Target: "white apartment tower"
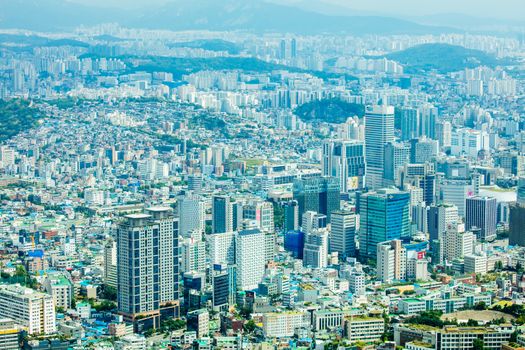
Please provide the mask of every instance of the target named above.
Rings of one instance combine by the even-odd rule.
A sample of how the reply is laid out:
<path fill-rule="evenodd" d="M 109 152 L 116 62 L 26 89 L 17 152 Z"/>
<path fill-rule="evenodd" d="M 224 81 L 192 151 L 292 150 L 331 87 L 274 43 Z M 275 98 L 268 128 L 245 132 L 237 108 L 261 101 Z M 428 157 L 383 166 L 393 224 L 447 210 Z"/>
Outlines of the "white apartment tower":
<path fill-rule="evenodd" d="M 247 290 L 256 289 L 264 276 L 265 268 L 264 234 L 258 229 L 242 230 L 237 235 L 235 239 L 235 252 L 237 268 L 237 287 L 242 290 Z"/>

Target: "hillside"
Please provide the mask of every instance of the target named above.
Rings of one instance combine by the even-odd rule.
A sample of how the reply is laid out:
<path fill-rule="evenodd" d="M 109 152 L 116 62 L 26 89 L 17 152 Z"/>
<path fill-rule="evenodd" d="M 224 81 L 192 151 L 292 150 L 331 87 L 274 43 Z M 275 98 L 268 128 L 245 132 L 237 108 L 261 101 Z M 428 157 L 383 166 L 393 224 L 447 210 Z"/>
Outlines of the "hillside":
<path fill-rule="evenodd" d="M 445 44 L 423 44 L 401 51 L 392 53 L 385 56 L 387 58 L 398 62 L 405 66 L 405 71 L 409 73 L 436 70 L 441 73 L 447 73 L 462 70 L 466 68 L 473 68 L 482 65 L 493 67 L 499 63 L 495 57 L 482 51 L 470 49 L 460 46 Z"/>
<path fill-rule="evenodd" d="M 350 103 L 336 99 L 325 99 L 327 100 L 314 101 L 304 104 L 296 108 L 294 112 L 302 120 L 306 122 L 322 122 L 339 124 L 345 122 L 350 117 L 356 116 L 363 117 L 365 110 L 364 105 Z"/>
<path fill-rule="evenodd" d="M 5 101 L 0 99 L 0 143 L 10 138 L 15 136 L 21 132 L 36 127 L 42 116 L 39 110 L 30 106 L 30 103 L 26 100 L 17 99 Z"/>
<path fill-rule="evenodd" d="M 340 75 L 319 71 L 309 71 L 282 65 L 272 63 L 249 57 L 226 57 L 204 58 L 184 58 L 170 57 L 151 56 L 142 58 L 132 57 L 121 57 L 128 65 L 134 67 L 130 70 L 138 72 L 143 71 L 149 72 L 162 71 L 172 73 L 175 79 L 181 79 L 183 75 L 205 70 L 240 70 L 247 72 L 268 73 L 278 70 L 285 70 L 295 72 L 309 73 L 322 79 L 340 78 Z M 355 77 L 348 75 L 343 76 L 348 80 L 356 79 Z"/>
<path fill-rule="evenodd" d="M 173 43 L 169 46 L 174 47 L 197 48 L 209 51 L 215 51 L 219 52 L 222 51 L 235 55 L 240 53 L 240 47 L 234 43 L 218 39 L 213 39 L 211 40 L 196 40 L 188 42 Z"/>

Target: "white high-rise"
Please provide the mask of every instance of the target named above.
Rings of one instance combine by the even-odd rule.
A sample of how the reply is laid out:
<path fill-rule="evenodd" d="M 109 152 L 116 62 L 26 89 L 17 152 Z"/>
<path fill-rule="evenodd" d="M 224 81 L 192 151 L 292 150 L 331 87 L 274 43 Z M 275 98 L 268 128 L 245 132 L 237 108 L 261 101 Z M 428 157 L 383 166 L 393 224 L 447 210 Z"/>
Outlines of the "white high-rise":
<path fill-rule="evenodd" d="M 180 198 L 178 202 L 179 228 L 179 234 L 184 237 L 189 237 L 190 233 L 195 230 L 199 230 L 204 232 L 205 228 L 205 203 L 203 199 L 199 196 L 195 195 L 189 195 Z"/>
<path fill-rule="evenodd" d="M 191 232 L 191 237 L 187 238 L 182 241 L 180 245 L 181 263 L 181 273 L 192 272 L 206 272 L 206 243 L 202 239 L 202 232 L 198 231 Z"/>
<path fill-rule="evenodd" d="M 305 235 L 305 242 L 303 252 L 303 264 L 305 267 L 318 268 L 326 268 L 328 261 L 328 231 L 325 229 L 317 229 Z"/>
<path fill-rule="evenodd" d="M 382 105 L 380 106 L 371 106 L 367 108 L 365 116 L 365 135 L 366 169 L 366 183 L 370 189 L 377 189 L 383 187 L 383 180 L 385 164 L 385 145 L 394 141 L 394 107 Z"/>
<path fill-rule="evenodd" d="M 117 245 L 116 241 L 111 241 L 104 247 L 104 282 L 105 284 L 114 288 L 117 288 Z"/>
<path fill-rule="evenodd" d="M 443 252 L 444 258 L 450 262 L 458 258 L 462 258 L 467 255 L 471 255 L 474 251 L 476 240 L 475 235 L 470 231 L 465 232 L 465 225 L 461 223 L 457 224 L 452 224 L 447 228 L 446 232 L 442 234 L 440 239 L 443 246 Z"/>
<path fill-rule="evenodd" d="M 206 242 L 208 245 L 209 256 L 211 264 L 224 264 L 233 265 L 235 262 L 235 234 L 232 232 L 225 232 L 227 233 L 213 234 L 207 235 Z"/>
<path fill-rule="evenodd" d="M 241 230 L 237 235 L 235 239 L 235 250 L 237 269 L 237 287 L 242 290 L 249 290 L 256 289 L 264 276 L 265 268 L 265 260 L 264 237 L 263 233 L 259 229 Z"/>
<path fill-rule="evenodd" d="M 377 277 L 384 283 L 390 283 L 396 280 L 399 281 L 406 279 L 406 251 L 402 244 L 402 240 L 391 240 L 393 241 L 382 242 L 377 245 Z"/>
<path fill-rule="evenodd" d="M 355 252 L 356 244 L 355 240 L 356 226 L 356 217 L 354 213 L 349 211 L 337 211 L 332 213 L 331 221 L 330 244 L 330 252 L 338 252 L 341 256 L 348 257 L 355 257 Z"/>

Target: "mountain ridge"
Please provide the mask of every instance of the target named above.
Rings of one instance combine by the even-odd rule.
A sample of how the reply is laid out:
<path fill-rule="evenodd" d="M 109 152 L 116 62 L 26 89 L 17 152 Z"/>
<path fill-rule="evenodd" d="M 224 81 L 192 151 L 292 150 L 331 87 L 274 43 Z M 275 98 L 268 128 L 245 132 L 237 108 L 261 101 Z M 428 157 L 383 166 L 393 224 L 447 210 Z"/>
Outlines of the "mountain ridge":
<path fill-rule="evenodd" d="M 338 33 L 357 34 L 430 34 L 456 31 L 450 28 L 428 26 L 402 19 L 380 16 L 362 16 L 328 15 L 261 0 L 240 1 L 230 0 L 175 0 L 160 6 L 141 10 L 133 9 L 100 8 L 63 0 L 0 0 L 0 6 L 3 10 L 0 14 L 0 28 L 16 28 L 41 31 L 57 31 L 71 29 L 80 25 L 90 26 L 105 23 L 118 23 L 123 26 L 148 29 L 181 30 L 202 30 L 268 32 L 283 32 L 301 34 Z"/>

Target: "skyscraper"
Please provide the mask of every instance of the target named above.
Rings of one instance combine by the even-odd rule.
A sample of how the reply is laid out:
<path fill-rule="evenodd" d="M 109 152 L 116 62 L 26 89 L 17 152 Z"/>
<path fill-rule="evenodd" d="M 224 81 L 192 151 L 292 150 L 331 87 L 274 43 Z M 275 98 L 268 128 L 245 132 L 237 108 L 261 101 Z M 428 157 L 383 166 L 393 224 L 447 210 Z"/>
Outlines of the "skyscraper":
<path fill-rule="evenodd" d="M 340 210 L 340 184 L 338 179 L 333 177 L 322 177 L 320 178 L 316 178 L 298 179 L 293 182 L 293 198 L 298 201 L 299 207 L 299 214 L 301 218 L 305 211 L 312 211 L 327 215 L 327 221 L 330 222 L 331 213 L 336 210 Z"/>
<path fill-rule="evenodd" d="M 476 196 L 478 197 L 466 198 L 466 229 L 471 231 L 474 227 L 480 229 L 478 238 L 479 240 L 490 241 L 496 239 L 497 211 L 497 201 L 495 198 L 483 197 Z"/>
<path fill-rule="evenodd" d="M 333 141 L 327 141 L 323 144 L 322 165 L 321 163 L 323 176 L 330 176 L 338 178 L 340 182 L 340 191 L 344 193 L 356 189 L 362 189 L 364 186 L 365 172 L 366 168 L 365 161 L 364 143 L 361 141 L 348 141 L 337 140 Z"/>
<path fill-rule="evenodd" d="M 395 128 L 401 130 L 401 140 L 406 141 L 410 140 L 419 136 L 420 124 L 420 115 L 418 110 L 413 108 L 402 107 L 400 108 L 396 107 L 395 110 Z"/>
<path fill-rule="evenodd" d="M 212 302 L 213 308 L 221 310 L 227 308 L 229 304 L 230 296 L 230 287 L 228 270 L 226 265 L 216 264 L 213 267 L 211 280 L 212 280 L 213 293 L 212 296 Z"/>
<path fill-rule="evenodd" d="M 297 201 L 293 200 L 287 202 L 283 205 L 284 209 L 284 231 L 286 232 L 291 231 L 295 231 L 299 229 L 299 206 Z"/>
<path fill-rule="evenodd" d="M 360 212 L 361 216 L 360 221 L 360 257 L 363 259 L 375 259 L 377 251 L 377 244 L 383 242 L 395 239 L 401 239 L 408 238 L 410 234 L 409 209 L 410 201 L 410 197 L 409 193 L 400 191 L 395 189 L 381 189 L 377 191 L 365 194 L 360 197 Z"/>
<path fill-rule="evenodd" d="M 240 231 L 235 238 L 235 251 L 237 270 L 237 287 L 242 290 L 249 290 L 256 289 L 261 281 L 264 274 L 265 268 L 264 234 L 258 229 Z"/>
<path fill-rule="evenodd" d="M 179 198 L 178 203 L 178 215 L 180 219 L 180 235 L 184 237 L 189 237 L 190 233 L 195 230 L 200 230 L 204 232 L 205 228 L 205 204 L 201 197 L 196 195 L 187 195 Z"/>
<path fill-rule="evenodd" d="M 212 201 L 212 233 L 222 233 L 229 232 L 233 231 L 233 204 L 231 201 L 229 196 L 213 196 Z"/>
<path fill-rule="evenodd" d="M 312 211 L 308 211 L 303 214 L 302 218 L 301 229 L 305 234 L 309 234 L 315 230 L 322 228 L 326 228 L 327 224 L 327 219 L 326 215 L 322 214 Z"/>
<path fill-rule="evenodd" d="M 365 116 L 365 135 L 366 157 L 366 182 L 369 188 L 376 189 L 383 187 L 383 180 L 385 164 L 385 145 L 394 141 L 394 107 L 381 105 L 383 106 L 372 106 L 367 108 Z"/>
<path fill-rule="evenodd" d="M 171 208 L 154 207 L 147 209 L 148 214 L 135 214 L 127 215 L 117 228 L 117 290 L 119 311 L 126 320 L 133 322 L 137 331 L 159 326 L 160 319 L 166 317 L 177 317 L 179 313 L 179 279 L 178 222 L 172 215 Z"/>
<path fill-rule="evenodd" d="M 447 228 L 450 224 L 459 222 L 458 208 L 452 204 L 444 204 L 434 205 L 430 206 L 428 212 L 428 229 L 430 240 L 436 240 L 439 238 L 439 234 L 445 232 Z"/>
<path fill-rule="evenodd" d="M 291 43 L 291 57 L 292 59 L 297 58 L 297 40 L 294 38 L 292 38 Z"/>
<path fill-rule="evenodd" d="M 525 246 L 525 207 L 519 203 L 515 203 L 510 206 L 509 232 L 509 244 L 512 245 Z"/>
<path fill-rule="evenodd" d="M 105 284 L 114 288 L 117 288 L 117 246 L 116 242 L 112 240 L 112 241 L 108 242 L 104 248 L 104 282 Z"/>
<path fill-rule="evenodd" d="M 152 216 L 145 214 L 131 214 L 125 216 L 124 220 L 118 225 L 117 234 L 117 274 L 118 278 L 117 285 L 118 309 L 127 321 L 134 323 L 135 330 L 139 332 L 151 328 L 158 328 L 160 324 L 160 289 L 159 266 L 159 225 L 151 220 Z"/>
<path fill-rule="evenodd" d="M 410 140 L 411 146 L 410 162 L 415 164 L 429 162 L 435 157 L 436 157 L 439 151 L 439 143 L 435 140 L 424 137 L 419 138 Z"/>
<path fill-rule="evenodd" d="M 419 136 L 425 136 L 432 139 L 435 139 L 435 125 L 438 118 L 438 110 L 433 104 L 427 103 L 419 107 L 420 119 L 420 129 Z"/>
<path fill-rule="evenodd" d="M 310 233 L 305 236 L 305 241 L 303 253 L 303 264 L 305 267 L 318 268 L 323 268 L 327 266 L 328 260 L 328 232 L 324 229 L 317 229 Z"/>
<path fill-rule="evenodd" d="M 259 200 L 251 202 L 243 207 L 243 215 L 244 219 L 253 220 L 256 224 L 259 229 L 265 232 L 269 232 L 273 233 L 275 231 L 274 220 L 274 215 L 273 204 L 270 202 Z"/>
<path fill-rule="evenodd" d="M 179 267 L 179 219 L 174 217 L 171 207 L 152 207 L 145 210 L 151 216 L 151 220 L 157 224 L 159 228 L 159 289 L 160 287 L 159 299 L 161 310 L 161 315 L 163 318 L 170 317 L 177 317 L 179 313 L 178 307 L 179 305 L 179 278 L 180 274 Z"/>
<path fill-rule="evenodd" d="M 350 211 L 336 211 L 332 213 L 332 217 L 330 239 L 330 252 L 338 252 L 343 257 L 356 257 L 356 244 L 355 240 L 356 236 L 356 218 L 354 213 Z"/>
<path fill-rule="evenodd" d="M 384 185 L 390 186 L 394 186 L 398 183 L 399 177 L 399 169 L 406 165 L 409 161 L 410 157 L 410 144 L 406 143 L 400 143 L 394 142 L 385 145 L 385 157 L 384 180 Z"/>

